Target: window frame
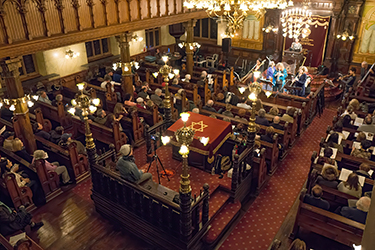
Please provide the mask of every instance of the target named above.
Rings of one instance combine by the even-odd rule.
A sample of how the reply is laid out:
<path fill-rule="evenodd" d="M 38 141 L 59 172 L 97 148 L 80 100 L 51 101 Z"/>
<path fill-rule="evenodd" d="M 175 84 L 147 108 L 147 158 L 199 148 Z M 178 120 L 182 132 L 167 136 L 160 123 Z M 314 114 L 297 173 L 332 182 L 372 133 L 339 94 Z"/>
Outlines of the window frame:
<path fill-rule="evenodd" d="M 20 72 L 20 79 L 21 81 L 25 81 L 39 76 L 39 71 L 35 54 L 27 54 L 27 55 L 23 55 L 22 58 L 21 62 L 22 66 L 19 68 L 22 68 L 23 74 L 22 76 Z M 35 71 L 30 73 L 28 73 L 26 72 L 26 68 L 24 60 L 24 56 L 28 56 L 29 55 L 31 55 Z"/>
<path fill-rule="evenodd" d="M 197 20 L 196 24 L 194 28 L 194 38 L 201 40 L 207 41 L 211 41 L 217 43 L 218 35 L 217 33 L 218 27 L 216 20 L 213 19 L 208 17 L 209 18 L 205 18 Z M 203 19 L 207 19 L 208 21 L 208 27 L 207 31 L 208 33 L 208 37 L 204 37 L 202 36 L 203 32 Z M 213 20 L 216 24 L 216 38 L 212 38 L 211 35 L 212 26 L 212 22 Z M 195 35 L 196 31 L 196 29 L 199 29 L 199 36 L 197 36 Z"/>
<path fill-rule="evenodd" d="M 90 41 L 85 42 L 86 56 L 88 60 L 88 62 L 92 62 L 95 61 L 108 57 L 113 56 L 113 54 L 111 52 L 110 38 L 106 37 L 108 38 L 97 39 Z M 99 40 L 100 48 L 100 52 L 97 56 L 95 53 L 94 41 L 96 41 Z M 103 40 L 105 39 L 107 40 L 108 52 L 103 53 L 103 44 L 102 40 Z M 86 43 L 91 43 L 91 50 L 92 56 L 89 57 L 87 53 L 87 48 Z"/>
<path fill-rule="evenodd" d="M 147 50 L 148 51 L 153 50 L 161 46 L 160 41 L 161 43 L 161 31 L 160 27 L 155 28 L 147 29 L 145 31 L 145 43 Z M 149 35 L 152 34 L 153 45 L 151 48 L 150 43 Z M 158 36 L 156 36 L 156 33 L 158 33 Z M 156 41 L 158 41 L 158 44 L 156 44 Z"/>

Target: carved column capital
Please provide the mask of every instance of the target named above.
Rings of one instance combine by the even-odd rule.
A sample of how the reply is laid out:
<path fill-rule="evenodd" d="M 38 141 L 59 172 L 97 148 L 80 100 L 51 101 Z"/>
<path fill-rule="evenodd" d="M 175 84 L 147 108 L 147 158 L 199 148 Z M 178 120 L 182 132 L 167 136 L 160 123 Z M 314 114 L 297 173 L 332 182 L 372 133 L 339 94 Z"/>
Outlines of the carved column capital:
<path fill-rule="evenodd" d="M 80 5 L 78 0 L 72 0 L 72 2 L 71 3 L 73 8 L 77 9 L 81 6 Z"/>
<path fill-rule="evenodd" d="M 9 77 L 17 77 L 20 75 L 19 68 L 22 67 L 22 57 L 15 57 L 17 58 L 13 58 L 6 60 L 1 60 L 0 63 L 0 72 L 1 74 L 4 78 Z"/>
<path fill-rule="evenodd" d="M 62 0 L 54 0 L 54 3 L 55 7 L 59 10 L 63 10 L 64 9 L 63 2 Z"/>
<path fill-rule="evenodd" d="M 87 5 L 91 7 L 95 5 L 93 0 L 86 0 Z"/>

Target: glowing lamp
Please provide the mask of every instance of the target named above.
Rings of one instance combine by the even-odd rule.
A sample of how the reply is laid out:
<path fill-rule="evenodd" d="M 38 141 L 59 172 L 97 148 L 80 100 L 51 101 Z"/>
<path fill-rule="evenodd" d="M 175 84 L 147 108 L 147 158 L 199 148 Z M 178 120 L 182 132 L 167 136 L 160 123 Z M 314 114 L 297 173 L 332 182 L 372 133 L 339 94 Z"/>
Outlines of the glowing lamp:
<path fill-rule="evenodd" d="M 180 43 L 177 45 L 181 48 L 183 48 L 183 45 L 184 44 Z"/>
<path fill-rule="evenodd" d="M 164 61 L 165 64 L 168 60 L 168 56 L 162 56 L 162 60 Z"/>
<path fill-rule="evenodd" d="M 71 102 L 72 105 L 75 106 L 77 105 L 77 103 L 75 99 L 72 99 Z"/>
<path fill-rule="evenodd" d="M 98 106 L 100 103 L 100 99 L 98 98 L 96 98 L 92 100 L 92 103 L 96 106 Z"/>
<path fill-rule="evenodd" d="M 2 104 L 4 103 L 0 102 L 0 108 L 4 105 Z"/>
<path fill-rule="evenodd" d="M 112 67 L 115 71 L 117 68 L 117 64 L 115 62 Z"/>
<path fill-rule="evenodd" d="M 29 100 L 30 101 L 27 101 L 28 108 L 29 107 L 31 107 L 35 104 L 33 102 Z"/>
<path fill-rule="evenodd" d="M 182 144 L 180 148 L 179 153 L 182 155 L 188 155 L 189 154 L 189 150 L 187 146 L 184 144 Z"/>
<path fill-rule="evenodd" d="M 358 246 L 354 244 L 353 245 L 354 250 L 361 250 L 362 249 L 361 245 L 358 245 Z"/>
<path fill-rule="evenodd" d="M 68 112 L 73 115 L 75 114 L 75 107 L 74 109 L 73 107 L 69 109 Z"/>
<path fill-rule="evenodd" d="M 171 80 L 174 76 L 174 74 L 173 73 L 169 73 L 168 76 Z"/>
<path fill-rule="evenodd" d="M 12 104 L 9 109 L 11 111 L 15 111 L 15 106 L 16 105 Z"/>
<path fill-rule="evenodd" d="M 84 83 L 80 83 L 78 84 L 77 85 L 78 88 L 81 92 L 84 88 L 85 84 Z"/>
<path fill-rule="evenodd" d="M 251 93 L 248 97 L 251 101 L 256 101 L 257 97 L 255 93 Z"/>
<path fill-rule="evenodd" d="M 33 95 L 32 97 L 36 102 L 38 99 L 38 95 Z"/>
<path fill-rule="evenodd" d="M 189 118 L 190 114 L 186 112 L 184 112 L 180 114 L 181 118 L 183 122 L 187 122 L 187 121 Z"/>
<path fill-rule="evenodd" d="M 209 141 L 209 137 L 200 137 L 199 139 L 201 143 L 205 146 L 207 145 Z"/>
<path fill-rule="evenodd" d="M 162 135 L 161 140 L 163 144 L 163 145 L 167 145 L 170 141 L 170 137 L 168 136 L 163 136 Z"/>
<path fill-rule="evenodd" d="M 272 92 L 271 91 L 267 91 L 265 94 L 268 99 L 272 94 Z"/>
<path fill-rule="evenodd" d="M 97 110 L 97 107 L 92 105 L 90 105 L 89 108 L 90 112 L 93 113 Z"/>
<path fill-rule="evenodd" d="M 342 35 L 337 35 L 337 39 L 339 39 L 341 36 Z"/>
<path fill-rule="evenodd" d="M 173 69 L 174 76 L 175 75 L 179 75 L 179 69 Z"/>
<path fill-rule="evenodd" d="M 256 78 L 256 79 L 260 77 L 261 72 L 259 71 L 255 71 L 254 74 L 254 78 Z"/>
<path fill-rule="evenodd" d="M 242 95 L 245 91 L 247 89 L 244 87 L 240 87 L 239 90 L 239 91 Z"/>

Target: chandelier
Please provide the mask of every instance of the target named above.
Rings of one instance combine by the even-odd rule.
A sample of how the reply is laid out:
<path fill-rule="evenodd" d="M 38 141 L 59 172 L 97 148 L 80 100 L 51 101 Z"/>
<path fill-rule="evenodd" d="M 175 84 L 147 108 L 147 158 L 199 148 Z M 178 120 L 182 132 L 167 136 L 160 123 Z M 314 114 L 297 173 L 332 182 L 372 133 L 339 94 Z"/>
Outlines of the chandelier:
<path fill-rule="evenodd" d="M 348 31 L 346 29 L 343 33 L 342 31 L 342 34 L 338 34 L 336 37 L 338 38 L 336 39 L 341 39 L 341 40 L 345 41 L 349 38 L 351 40 L 355 39 L 354 38 L 354 35 L 349 35 Z"/>
<path fill-rule="evenodd" d="M 310 26 L 312 22 L 312 12 L 304 8 L 294 8 L 282 12 L 282 17 L 281 17 L 283 36 L 285 37 L 294 38 L 298 38 L 301 34 L 303 38 L 304 38 L 310 35 L 311 31 Z"/>
<path fill-rule="evenodd" d="M 192 49 L 193 51 L 194 47 L 197 47 L 198 49 L 202 46 L 199 43 L 195 42 L 190 43 L 183 41 L 179 43 L 178 44 L 178 45 L 181 49 L 186 46 L 187 47 L 189 47 L 191 51 Z"/>
<path fill-rule="evenodd" d="M 225 18 L 228 22 L 228 26 L 232 33 L 241 28 L 243 24 L 244 19 L 249 15 L 251 11 L 257 13 L 257 16 L 261 16 L 265 13 L 265 9 L 284 9 L 289 6 L 293 6 L 293 2 L 290 0 L 287 3 L 287 0 L 264 0 L 264 1 L 246 0 L 185 0 L 183 5 L 188 9 L 206 9 L 207 13 L 210 18 L 217 17 L 221 17 Z"/>

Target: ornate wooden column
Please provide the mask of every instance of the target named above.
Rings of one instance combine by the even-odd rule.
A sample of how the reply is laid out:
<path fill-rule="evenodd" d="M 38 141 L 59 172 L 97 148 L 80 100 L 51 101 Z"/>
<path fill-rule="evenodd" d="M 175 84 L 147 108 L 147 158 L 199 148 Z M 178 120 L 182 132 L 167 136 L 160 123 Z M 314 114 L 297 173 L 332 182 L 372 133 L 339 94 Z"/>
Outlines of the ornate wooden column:
<path fill-rule="evenodd" d="M 107 8 L 108 1 L 106 0 L 100 0 L 100 1 L 102 5 L 103 10 L 103 14 L 105 22 L 106 27 L 107 26 L 109 25 L 108 21 Z"/>
<path fill-rule="evenodd" d="M 5 22 L 5 16 L 6 14 L 4 8 L 4 3 L 2 2 L 0 2 L 0 26 L 5 39 L 8 44 L 12 44 L 12 40 L 9 36 L 8 29 Z"/>
<path fill-rule="evenodd" d="M 32 37 L 29 30 L 27 21 L 26 20 L 26 15 L 27 11 L 26 6 L 26 1 L 24 0 L 13 0 L 12 2 L 16 5 L 16 9 L 17 9 L 21 17 L 22 24 L 25 34 L 26 39 L 31 40 L 32 40 Z"/>
<path fill-rule="evenodd" d="M 91 23 L 91 27 L 94 28 L 95 28 L 95 22 L 93 10 L 94 2 L 93 0 L 86 0 L 86 2 L 89 8 L 90 19 Z"/>
<path fill-rule="evenodd" d="M 121 59 L 122 71 L 122 86 L 124 93 L 128 93 L 132 95 L 133 97 L 133 75 L 131 71 L 130 58 L 130 43 L 132 35 L 131 33 L 127 32 L 120 35 L 116 36 L 116 39 L 119 44 L 120 50 Z"/>
<path fill-rule="evenodd" d="M 18 119 L 17 120 L 21 128 L 20 133 L 27 151 L 31 154 L 37 149 L 35 140 L 29 116 L 29 111 L 27 103 L 24 99 L 24 93 L 21 81 L 19 75 L 19 69 L 22 65 L 21 63 L 22 57 L 19 57 L 6 60 L 0 60 L 0 70 L 3 78 L 7 89 L 7 95 L 9 99 L 15 100 L 15 104 L 14 119 Z"/>
<path fill-rule="evenodd" d="M 187 73 L 191 75 L 193 74 L 194 59 L 193 57 L 194 51 L 189 47 L 191 46 L 187 45 L 193 43 L 194 39 L 194 28 L 196 21 L 197 20 L 192 19 L 184 23 L 184 25 L 186 33 L 186 44 L 187 42 L 185 49 L 186 47 L 186 61 Z"/>
<path fill-rule="evenodd" d="M 71 4 L 74 9 L 76 22 L 77 28 L 77 30 L 82 30 L 82 27 L 80 23 L 79 10 L 80 5 L 78 0 L 72 0 Z"/>
<path fill-rule="evenodd" d="M 54 0 L 54 3 L 56 8 L 58 12 L 60 24 L 61 30 L 63 34 L 67 33 L 67 31 L 64 23 L 63 10 L 64 9 L 63 2 L 62 0 Z"/>
<path fill-rule="evenodd" d="M 49 37 L 50 35 L 51 37 L 50 31 L 48 29 L 45 13 L 47 11 L 46 4 L 46 0 L 35 0 L 33 1 L 37 4 L 37 8 L 40 13 L 45 36 Z M 74 1 L 79 1 L 77 0 L 76 0 Z"/>
<path fill-rule="evenodd" d="M 364 231 L 361 243 L 362 249 L 360 250 L 370 250 L 374 248 L 375 244 L 375 236 L 374 238 L 375 232 L 375 202 L 372 201 L 368 213 L 366 222 L 366 226 Z M 375 190 L 375 185 L 373 188 L 373 194 Z"/>

